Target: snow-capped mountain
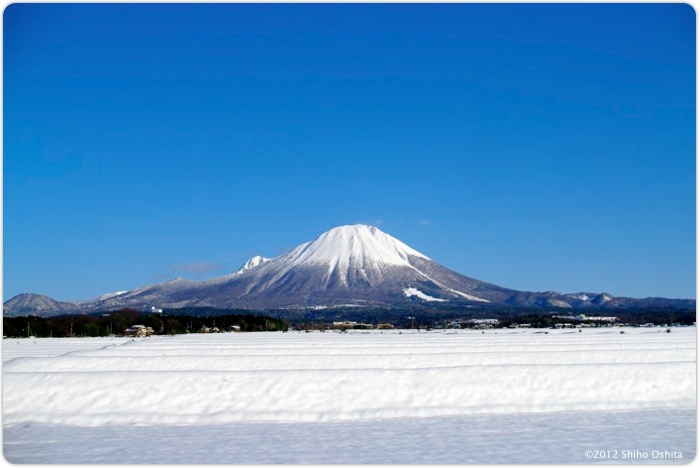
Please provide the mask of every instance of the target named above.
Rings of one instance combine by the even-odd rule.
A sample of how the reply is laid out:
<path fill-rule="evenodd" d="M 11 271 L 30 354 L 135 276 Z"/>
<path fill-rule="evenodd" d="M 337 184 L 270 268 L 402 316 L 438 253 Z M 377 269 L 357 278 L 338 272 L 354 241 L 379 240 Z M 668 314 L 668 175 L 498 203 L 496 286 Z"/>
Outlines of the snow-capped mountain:
<path fill-rule="evenodd" d="M 228 276 L 233 276 L 242 274 L 266 262 L 270 261 L 270 259 L 263 257 L 258 255 L 253 257 L 246 262 L 240 269 Z"/>
<path fill-rule="evenodd" d="M 507 294 L 504 289 L 471 279 L 445 269 L 426 256 L 376 228 L 364 225 L 337 227 L 279 257 L 274 258 L 242 273 L 234 279 L 223 282 L 219 279 L 205 281 L 201 286 L 207 293 L 208 302 L 214 302 L 219 306 L 235 302 L 237 306 L 249 308 L 327 306 L 343 304 L 393 304 L 418 301 L 423 294 L 439 300 L 468 300 L 488 303 L 496 292 L 499 298 Z M 410 294 L 405 292 L 414 290 L 422 294 Z M 490 297 L 480 297 L 480 293 Z"/>
<path fill-rule="evenodd" d="M 495 304 L 541 307 L 622 307 L 641 304 L 640 300 L 614 297 L 606 293 L 586 293 L 562 294 L 554 292 L 530 292 L 508 289 L 471 278 L 448 269 L 375 227 L 363 225 L 350 225 L 333 228 L 312 241 L 302 244 L 285 254 L 271 259 L 257 256 L 248 261 L 237 271 L 226 276 L 203 281 L 193 281 L 181 278 L 124 292 L 103 295 L 96 299 L 86 301 L 58 302 L 44 296 L 34 295 L 18 295 L 4 304 L 4 314 L 13 315 L 40 312 L 45 315 L 52 313 L 87 312 L 131 307 L 146 310 L 153 306 L 160 308 L 205 307 L 261 310 L 273 308 L 321 308 L 346 305 L 391 307 L 413 305 L 461 304 L 475 306 Z M 675 300 L 653 299 L 656 305 Z M 694 301 L 682 301 L 684 306 L 694 306 Z"/>

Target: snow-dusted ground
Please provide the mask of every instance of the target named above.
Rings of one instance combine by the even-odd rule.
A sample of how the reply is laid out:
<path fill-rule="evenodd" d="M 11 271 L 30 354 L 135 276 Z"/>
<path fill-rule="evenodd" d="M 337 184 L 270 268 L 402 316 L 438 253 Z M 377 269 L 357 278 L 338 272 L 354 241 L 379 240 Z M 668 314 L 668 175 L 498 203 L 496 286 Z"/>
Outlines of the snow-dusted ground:
<path fill-rule="evenodd" d="M 645 328 L 568 330 L 513 330 L 409 332 L 247 333 L 125 339 L 8 339 L 3 341 L 3 433 L 5 458 L 14 463 L 490 463 L 687 462 L 696 455 L 696 328 L 672 328 Z M 586 450 L 605 451 L 602 458 L 586 458 Z M 682 459 L 654 458 L 682 454 Z M 629 458 L 644 452 L 648 458 Z"/>
<path fill-rule="evenodd" d="M 3 363 L 12 359 L 19 357 L 52 357 L 63 355 L 70 352 L 80 350 L 93 350 L 107 346 L 118 345 L 131 340 L 130 338 L 116 337 L 101 337 L 99 338 L 60 338 L 46 339 L 42 338 L 22 339 L 5 339 L 3 343 L 2 354 Z"/>

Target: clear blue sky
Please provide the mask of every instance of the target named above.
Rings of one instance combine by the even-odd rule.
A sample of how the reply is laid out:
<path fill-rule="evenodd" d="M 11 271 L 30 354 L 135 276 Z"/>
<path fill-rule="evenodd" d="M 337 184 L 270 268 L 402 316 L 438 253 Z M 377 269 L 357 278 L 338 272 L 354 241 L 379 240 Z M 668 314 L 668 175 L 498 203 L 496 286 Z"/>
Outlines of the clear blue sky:
<path fill-rule="evenodd" d="M 122 4 L 13 4 L 4 11 L 3 300 L 25 291 L 45 294 L 60 300 L 83 299 L 179 277 L 201 279 L 233 272 L 252 255 L 276 256 L 338 225 L 362 222 L 374 225 L 448 267 L 472 277 L 514 289 L 607 292 L 617 296 L 695 298 L 695 146 L 695 11 L 683 4 L 448 4 L 444 5 Z"/>

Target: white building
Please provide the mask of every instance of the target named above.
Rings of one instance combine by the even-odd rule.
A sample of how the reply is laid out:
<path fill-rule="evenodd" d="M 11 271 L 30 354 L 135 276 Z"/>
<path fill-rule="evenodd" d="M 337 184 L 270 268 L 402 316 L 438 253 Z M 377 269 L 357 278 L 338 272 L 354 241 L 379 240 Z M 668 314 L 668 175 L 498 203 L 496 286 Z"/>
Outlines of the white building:
<path fill-rule="evenodd" d="M 151 327 L 147 327 L 143 325 L 133 325 L 126 329 L 124 333 L 127 336 L 141 337 L 145 336 L 149 336 L 153 335 L 154 331 Z"/>

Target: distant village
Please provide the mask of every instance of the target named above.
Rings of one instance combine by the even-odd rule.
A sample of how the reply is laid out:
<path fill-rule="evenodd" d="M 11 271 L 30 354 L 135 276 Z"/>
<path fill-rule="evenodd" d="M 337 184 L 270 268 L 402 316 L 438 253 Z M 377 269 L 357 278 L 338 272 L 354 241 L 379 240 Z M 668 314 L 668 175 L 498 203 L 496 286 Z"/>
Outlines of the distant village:
<path fill-rule="evenodd" d="M 506 324 L 500 319 L 489 318 L 485 319 L 477 319 L 455 320 L 449 322 L 445 324 L 439 324 L 429 327 L 419 325 L 418 328 L 444 329 L 483 329 L 506 328 L 533 328 L 533 323 L 517 323 L 511 322 Z M 553 328 L 582 328 L 608 326 L 624 326 L 626 325 L 618 322 L 618 318 L 614 316 L 587 316 L 583 314 L 575 316 L 552 315 L 552 319 L 562 319 L 567 321 L 555 323 Z M 352 321 L 335 321 L 328 328 L 339 330 L 356 329 L 393 329 L 396 327 L 390 323 L 371 324 Z M 654 326 L 654 323 L 645 324 L 645 326 Z M 414 328 L 413 323 L 409 328 Z"/>
<path fill-rule="evenodd" d="M 500 319 L 488 318 L 480 319 L 454 320 L 444 324 L 438 324 L 434 326 L 427 326 L 411 323 L 409 328 L 426 329 L 461 329 L 532 328 L 536 325 L 532 323 L 519 323 L 511 322 L 506 324 Z M 587 316 L 583 313 L 575 316 L 567 315 L 552 315 L 552 319 L 559 320 L 551 327 L 556 329 L 567 328 L 589 328 L 593 327 L 630 326 L 619 322 L 618 317 L 614 316 Z M 392 330 L 398 327 L 391 323 L 364 323 L 355 321 L 346 320 L 342 321 L 335 321 L 328 324 L 320 324 L 315 328 L 345 331 L 350 330 Z M 196 330 L 189 328 L 184 333 L 207 333 L 242 332 L 241 325 L 229 325 L 223 329 L 216 326 L 216 319 L 213 319 L 213 326 L 202 325 Z M 145 337 L 157 334 L 152 327 L 141 324 L 135 324 L 130 326 L 123 331 L 123 336 L 132 337 Z M 163 310 L 152 306 L 151 314 L 162 315 Z M 654 326 L 654 323 L 648 323 L 639 326 Z M 406 317 L 411 320 L 416 317 Z"/>
<path fill-rule="evenodd" d="M 475 319 L 457 319 L 443 323 L 428 325 L 414 322 L 417 317 L 409 316 L 405 319 L 410 321 L 409 329 L 479 329 L 512 328 L 541 328 L 540 324 L 527 322 L 519 323 L 512 320 L 506 320 L 493 318 Z M 631 326 L 620 322 L 617 316 L 587 316 L 583 314 L 573 315 L 550 315 L 555 322 L 551 328 L 559 329 L 564 328 L 580 328 L 621 326 Z M 348 320 L 325 323 L 310 323 L 300 329 L 315 329 L 344 331 L 349 330 L 392 330 L 399 327 L 391 323 L 366 323 Z M 229 325 L 224 328 L 216 327 L 216 319 L 213 319 L 212 326 L 203 324 L 195 331 L 189 324 L 185 333 L 205 333 L 242 332 L 241 325 Z M 156 333 L 152 327 L 140 324 L 134 324 L 124 330 L 123 335 L 130 337 L 143 337 L 150 336 Z M 154 306 L 150 308 L 151 315 L 162 316 L 163 310 Z M 648 323 L 640 326 L 654 326 L 654 323 Z"/>

